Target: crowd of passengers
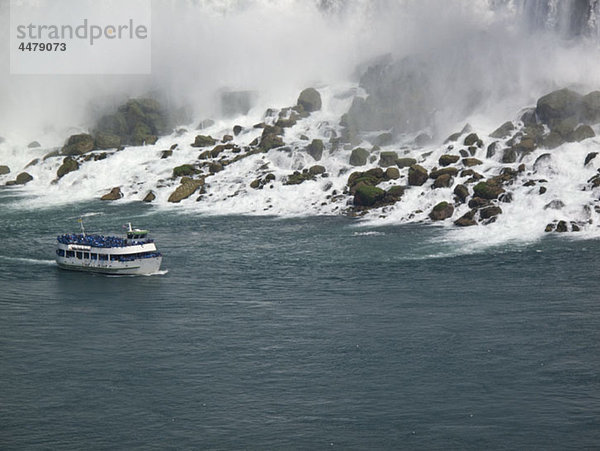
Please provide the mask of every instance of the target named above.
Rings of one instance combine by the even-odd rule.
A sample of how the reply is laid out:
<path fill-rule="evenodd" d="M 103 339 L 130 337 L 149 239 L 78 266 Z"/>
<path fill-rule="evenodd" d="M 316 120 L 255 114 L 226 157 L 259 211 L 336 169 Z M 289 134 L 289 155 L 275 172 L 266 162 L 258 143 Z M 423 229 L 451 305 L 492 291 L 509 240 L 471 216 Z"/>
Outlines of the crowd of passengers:
<path fill-rule="evenodd" d="M 133 241 L 124 239 L 124 238 L 112 236 L 94 235 L 72 234 L 66 234 L 57 237 L 58 242 L 68 245 L 69 244 L 73 244 L 86 245 L 94 247 L 105 248 L 123 247 L 137 244 L 152 242 L 152 240 Z"/>

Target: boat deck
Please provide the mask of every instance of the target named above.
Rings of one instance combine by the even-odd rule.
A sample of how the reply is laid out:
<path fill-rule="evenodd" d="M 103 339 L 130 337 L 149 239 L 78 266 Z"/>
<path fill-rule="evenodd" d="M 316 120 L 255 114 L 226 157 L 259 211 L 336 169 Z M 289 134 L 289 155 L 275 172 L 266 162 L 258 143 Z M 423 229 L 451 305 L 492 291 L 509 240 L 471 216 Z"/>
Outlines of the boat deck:
<path fill-rule="evenodd" d="M 151 239 L 131 240 L 115 236 L 108 236 L 92 234 L 64 234 L 57 237 L 57 242 L 67 245 L 71 244 L 80 245 L 84 245 L 99 248 L 118 248 L 139 245 L 153 242 L 154 241 Z"/>

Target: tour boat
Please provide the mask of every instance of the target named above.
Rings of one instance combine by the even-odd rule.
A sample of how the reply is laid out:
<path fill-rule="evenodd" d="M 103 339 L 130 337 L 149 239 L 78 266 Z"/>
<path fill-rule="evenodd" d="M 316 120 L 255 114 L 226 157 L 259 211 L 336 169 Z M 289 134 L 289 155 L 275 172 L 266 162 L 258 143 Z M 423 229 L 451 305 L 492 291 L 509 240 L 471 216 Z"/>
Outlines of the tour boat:
<path fill-rule="evenodd" d="M 59 267 L 64 269 L 102 273 L 107 274 L 132 275 L 151 274 L 159 271 L 162 259 L 162 255 L 157 249 L 153 239 L 148 238 L 148 230 L 134 229 L 129 223 L 126 235 L 122 237 L 116 236 L 107 236 L 95 234 L 86 234 L 81 220 L 78 220 L 81 224 L 81 234 L 65 234 L 57 237 L 58 245 L 56 252 L 56 261 Z"/>

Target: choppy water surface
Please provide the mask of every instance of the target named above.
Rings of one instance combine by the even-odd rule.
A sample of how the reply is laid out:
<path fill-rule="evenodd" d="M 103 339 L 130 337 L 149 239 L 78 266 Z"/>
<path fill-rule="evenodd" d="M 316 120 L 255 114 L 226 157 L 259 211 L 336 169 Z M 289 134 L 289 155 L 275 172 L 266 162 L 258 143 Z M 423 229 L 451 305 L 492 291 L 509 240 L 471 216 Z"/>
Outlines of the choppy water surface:
<path fill-rule="evenodd" d="M 212 217 L 161 212 L 135 204 L 114 206 L 98 202 L 34 210 L 9 207 L 9 192 L 3 191 L 0 209 L 0 446 L 5 449 L 163 449 L 167 448 L 252 449 L 555 449 L 593 448 L 600 445 L 600 327 L 598 241 L 548 238 L 533 243 L 474 250 L 445 239 L 444 229 L 418 225 L 367 228 L 343 217 L 280 219 L 265 217 Z M 75 230 L 81 213 L 89 230 L 119 232 L 126 221 L 150 229 L 164 254 L 163 274 L 146 277 L 110 277 L 62 271 L 52 263 L 56 234 Z"/>

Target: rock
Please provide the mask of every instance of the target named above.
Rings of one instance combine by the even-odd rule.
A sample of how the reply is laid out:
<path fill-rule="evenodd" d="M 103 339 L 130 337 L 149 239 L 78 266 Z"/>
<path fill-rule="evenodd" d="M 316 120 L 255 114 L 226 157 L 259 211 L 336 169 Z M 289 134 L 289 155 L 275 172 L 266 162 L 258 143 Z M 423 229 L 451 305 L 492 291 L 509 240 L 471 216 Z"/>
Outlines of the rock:
<path fill-rule="evenodd" d="M 173 150 L 163 150 L 161 153 L 161 159 L 165 159 L 171 157 L 173 154 Z"/>
<path fill-rule="evenodd" d="M 76 160 L 71 157 L 65 157 L 62 164 L 57 171 L 57 177 L 60 178 L 67 174 L 68 173 L 79 169 L 79 164 Z"/>
<path fill-rule="evenodd" d="M 489 182 L 480 182 L 475 185 L 473 189 L 474 195 L 481 198 L 486 199 L 492 200 L 493 199 L 497 199 L 499 195 L 505 192 L 503 188 L 492 182 L 488 181 Z"/>
<path fill-rule="evenodd" d="M 432 141 L 432 139 L 428 134 L 424 133 L 421 133 L 415 138 L 414 142 L 416 146 L 422 147 L 428 144 Z"/>
<path fill-rule="evenodd" d="M 29 143 L 27 147 L 30 148 L 37 148 L 41 147 L 41 144 L 37 141 L 31 141 L 33 142 Z"/>
<path fill-rule="evenodd" d="M 183 177 L 181 183 L 172 194 L 168 197 L 168 202 L 173 203 L 178 203 L 183 200 L 189 197 L 197 191 L 205 182 L 204 178 L 197 179 L 193 179 L 188 177 Z"/>
<path fill-rule="evenodd" d="M 547 190 L 547 188 L 543 186 L 541 188 L 540 186 L 539 193 L 540 195 L 544 194 Z"/>
<path fill-rule="evenodd" d="M 400 172 L 398 168 L 394 167 L 388 167 L 385 172 L 385 178 L 386 178 L 390 180 L 395 180 L 400 178 Z"/>
<path fill-rule="evenodd" d="M 517 156 L 517 154 L 514 148 L 507 148 L 503 150 L 502 163 L 509 164 L 516 162 Z"/>
<path fill-rule="evenodd" d="M 441 167 L 442 166 L 448 166 L 455 163 L 459 161 L 460 157 L 456 155 L 452 155 L 446 154 L 440 157 L 438 161 Z"/>
<path fill-rule="evenodd" d="M 584 121 L 594 124 L 600 122 L 600 91 L 594 91 L 589 93 L 582 98 L 582 117 Z"/>
<path fill-rule="evenodd" d="M 454 179 L 451 175 L 447 174 L 442 174 L 436 178 L 433 184 L 433 188 L 447 188 L 451 186 L 452 186 Z"/>
<path fill-rule="evenodd" d="M 433 221 L 437 221 L 444 220 L 451 217 L 454 212 L 454 206 L 445 201 L 439 203 L 435 206 L 430 213 L 429 216 Z"/>
<path fill-rule="evenodd" d="M 103 132 L 98 132 L 95 136 L 95 148 L 103 150 L 106 149 L 119 148 L 121 145 L 121 138 L 117 135 L 109 133 Z"/>
<path fill-rule="evenodd" d="M 94 149 L 94 140 L 92 136 L 83 132 L 82 134 L 73 135 L 69 137 L 66 144 L 62 147 L 61 153 L 65 155 L 81 155 L 90 151 Z"/>
<path fill-rule="evenodd" d="M 464 203 L 469 195 L 469 191 L 467 187 L 462 184 L 460 184 L 455 187 L 454 191 L 453 191 L 457 198 L 461 203 Z"/>
<path fill-rule="evenodd" d="M 397 153 L 393 151 L 385 151 L 380 153 L 380 159 L 378 165 L 382 167 L 387 167 L 394 166 L 396 165 L 396 161 L 398 157 Z"/>
<path fill-rule="evenodd" d="M 302 106 L 303 110 L 309 113 L 320 110 L 322 106 L 321 98 L 320 94 L 316 89 L 312 88 L 307 88 L 301 92 L 297 101 L 297 105 Z"/>
<path fill-rule="evenodd" d="M 215 121 L 211 119 L 205 119 L 201 121 L 197 127 L 196 130 L 201 130 L 212 127 L 215 123 Z"/>
<path fill-rule="evenodd" d="M 463 227 L 478 225 L 474 218 L 476 211 L 474 209 L 466 213 L 454 222 L 455 225 Z"/>
<path fill-rule="evenodd" d="M 534 171 L 548 170 L 551 169 L 552 157 L 552 155 L 548 153 L 544 153 L 537 158 L 534 163 L 533 166 Z"/>
<path fill-rule="evenodd" d="M 208 167 L 211 174 L 214 174 L 219 172 L 223 170 L 223 166 L 221 163 L 217 162 L 211 162 Z"/>
<path fill-rule="evenodd" d="M 264 152 L 265 152 L 274 148 L 281 147 L 284 145 L 283 139 L 277 134 L 272 133 L 262 137 L 260 141 L 259 148 Z"/>
<path fill-rule="evenodd" d="M 562 220 L 558 222 L 556 226 L 556 232 L 565 233 L 563 232 L 568 232 L 568 226 L 566 222 L 567 221 Z"/>
<path fill-rule="evenodd" d="M 183 164 L 185 165 L 178 166 L 173 169 L 173 177 L 190 176 L 194 175 L 196 172 L 196 170 L 193 165 L 187 164 Z"/>
<path fill-rule="evenodd" d="M 37 158 L 29 162 L 25 167 L 26 168 L 28 168 L 34 166 L 38 164 L 40 160 Z"/>
<path fill-rule="evenodd" d="M 323 141 L 320 139 L 313 139 L 309 146 L 306 147 L 306 149 L 307 153 L 313 157 L 316 161 L 319 161 L 322 157 L 324 146 Z"/>
<path fill-rule="evenodd" d="M 213 146 L 216 144 L 216 140 L 210 136 L 204 135 L 196 135 L 194 143 L 191 144 L 192 147 L 204 147 Z"/>
<path fill-rule="evenodd" d="M 589 162 L 590 162 L 594 159 L 595 159 L 598 154 L 598 152 L 592 152 L 587 155 L 584 162 L 584 166 L 587 166 Z M 2 173 L 0 169 L 0 174 Z"/>
<path fill-rule="evenodd" d="M 528 153 L 533 151 L 536 147 L 536 143 L 534 138 L 527 136 L 523 136 L 520 141 L 513 146 L 516 151 L 520 153 Z"/>
<path fill-rule="evenodd" d="M 544 206 L 544 210 L 550 209 L 557 210 L 564 208 L 565 204 L 561 200 L 557 199 L 553 200 Z"/>
<path fill-rule="evenodd" d="M 490 204 L 489 200 L 484 199 L 480 197 L 474 197 L 468 202 L 468 206 L 473 209 L 477 209 L 482 207 L 487 206 Z"/>
<path fill-rule="evenodd" d="M 549 124 L 554 121 L 577 115 L 582 105 L 582 96 L 574 91 L 567 89 L 561 89 L 550 93 L 538 99 L 536 107 L 536 114 L 544 123 Z"/>
<path fill-rule="evenodd" d="M 477 147 L 482 147 L 483 143 L 479 138 L 477 134 L 475 133 L 471 133 L 465 137 L 463 144 L 466 146 L 470 146 L 477 145 Z"/>
<path fill-rule="evenodd" d="M 489 136 L 493 138 L 500 139 L 506 138 L 511 135 L 511 133 L 515 130 L 515 126 L 514 125 L 511 121 L 507 121 L 494 131 Z"/>
<path fill-rule="evenodd" d="M 308 180 L 314 180 L 314 176 L 310 174 L 306 168 L 303 172 L 296 171 L 292 174 L 287 177 L 283 184 L 286 185 L 295 185 L 300 184 Z"/>
<path fill-rule="evenodd" d="M 483 164 L 479 159 L 475 158 L 463 158 L 462 163 L 464 166 L 469 167 L 475 166 Z"/>
<path fill-rule="evenodd" d="M 416 164 L 417 160 L 413 158 L 399 158 L 396 160 L 396 164 L 399 168 L 403 169 L 401 168 L 409 167 Z"/>
<path fill-rule="evenodd" d="M 233 130 L 234 136 L 237 136 L 242 132 L 243 128 L 242 126 L 238 125 L 234 125 Z"/>
<path fill-rule="evenodd" d="M 564 140 L 559 133 L 555 132 L 556 131 L 551 131 L 547 136 L 543 138 L 542 142 L 542 146 L 548 149 L 553 149 L 558 147 L 563 144 L 564 144 Z"/>
<path fill-rule="evenodd" d="M 450 142 L 454 142 L 458 140 L 463 133 L 464 132 L 458 132 L 451 134 L 444 142 L 445 144 Z"/>
<path fill-rule="evenodd" d="M 592 128 L 588 125 L 581 125 L 575 129 L 569 137 L 569 141 L 580 142 L 586 139 L 592 138 L 596 136 Z"/>
<path fill-rule="evenodd" d="M 567 118 L 553 121 L 551 128 L 552 131 L 559 134 L 563 139 L 567 141 L 571 141 L 570 137 L 573 133 L 579 121 L 574 117 Z"/>
<path fill-rule="evenodd" d="M 232 135 L 226 134 L 222 137 L 221 143 L 226 143 L 233 140 L 234 139 Z"/>
<path fill-rule="evenodd" d="M 405 187 L 396 185 L 391 187 L 386 191 L 386 194 L 384 200 L 389 203 L 394 203 L 401 199 L 405 191 Z"/>
<path fill-rule="evenodd" d="M 374 186 L 362 185 L 357 188 L 355 193 L 353 202 L 355 206 L 362 206 L 369 207 L 375 205 L 376 202 L 383 199 L 385 196 L 385 192 L 384 190 Z"/>
<path fill-rule="evenodd" d="M 538 124 L 537 123 L 537 118 L 535 108 L 530 108 L 525 111 L 520 117 L 520 121 L 522 121 L 525 126 Z"/>
<path fill-rule="evenodd" d="M 500 147 L 500 145 L 498 141 L 496 141 L 492 143 L 487 147 L 486 156 L 486 158 L 491 159 L 489 158 L 493 158 Z"/>
<path fill-rule="evenodd" d="M 18 174 L 15 180 L 8 181 L 6 184 L 7 186 L 16 185 L 23 185 L 27 183 L 32 180 L 34 180 L 32 176 L 26 172 L 21 172 L 23 173 Z"/>
<path fill-rule="evenodd" d="M 198 157 L 198 159 L 205 160 L 210 158 L 211 156 L 211 152 L 210 150 L 206 150 L 206 151 L 201 152 Z"/>
<path fill-rule="evenodd" d="M 312 176 L 320 175 L 325 173 L 326 172 L 326 168 L 324 166 L 320 165 L 314 165 L 309 168 L 308 173 Z"/>
<path fill-rule="evenodd" d="M 370 154 L 366 149 L 358 147 L 352 150 L 349 164 L 353 166 L 361 166 L 366 165 L 368 158 Z"/>
<path fill-rule="evenodd" d="M 246 90 L 242 90 L 238 91 L 222 91 L 220 94 L 221 112 L 224 117 L 232 117 L 242 115 L 246 115 L 254 105 L 258 94 L 254 91 Z"/>
<path fill-rule="evenodd" d="M 489 207 L 482 208 L 480 211 L 480 217 L 482 220 L 491 218 L 496 216 L 502 213 L 502 209 L 500 207 L 496 206 L 487 206 Z"/>
<path fill-rule="evenodd" d="M 110 192 L 106 194 L 101 197 L 101 200 L 105 201 L 109 201 L 121 199 L 124 196 L 120 189 L 120 187 L 115 187 L 110 190 Z"/>
<path fill-rule="evenodd" d="M 154 192 L 153 191 L 149 191 L 143 199 L 143 202 L 147 202 L 148 203 L 154 201 L 156 198 L 156 196 Z"/>
<path fill-rule="evenodd" d="M 415 164 L 410 167 L 408 173 L 408 179 L 409 185 L 414 186 L 421 186 L 427 181 L 428 177 L 428 173 L 426 169 L 419 165 Z"/>
<path fill-rule="evenodd" d="M 446 167 L 440 169 L 432 170 L 429 175 L 429 178 L 436 179 L 440 176 L 445 174 L 449 175 L 453 177 L 456 177 L 458 173 L 458 169 L 454 167 Z"/>
<path fill-rule="evenodd" d="M 377 136 L 375 140 L 374 145 L 379 146 L 385 146 L 390 144 L 393 142 L 393 138 L 392 133 L 388 132 L 386 132 Z"/>
<path fill-rule="evenodd" d="M 8 166 L 4 165 L 0 165 L 0 176 L 2 175 L 9 174 L 10 172 L 10 168 Z"/>
<path fill-rule="evenodd" d="M 460 174 L 461 177 L 470 177 L 474 180 L 476 181 L 480 180 L 485 177 L 472 169 L 463 169 Z"/>

